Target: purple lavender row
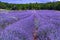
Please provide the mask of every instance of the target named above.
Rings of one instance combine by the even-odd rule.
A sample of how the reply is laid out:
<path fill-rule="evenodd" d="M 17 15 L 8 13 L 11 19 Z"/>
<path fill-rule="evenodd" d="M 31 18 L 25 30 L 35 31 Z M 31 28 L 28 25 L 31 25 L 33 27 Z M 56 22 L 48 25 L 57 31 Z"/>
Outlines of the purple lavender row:
<path fill-rule="evenodd" d="M 23 11 L 23 13 L 19 11 L 8 11 L 10 12 L 0 13 L 0 28 L 4 28 L 3 29 L 7 26 L 16 22 L 20 20 L 30 16 L 32 14 L 25 11 Z"/>
<path fill-rule="evenodd" d="M 23 16 L 21 15 L 25 15 L 25 17 L 21 20 L 18 21 L 10 25 L 4 29 L 1 33 L 0 39 L 3 40 L 34 40 L 34 35 L 33 37 L 34 32 L 33 34 L 35 28 L 38 27 L 37 31 L 36 29 L 37 33 L 37 40 L 60 40 L 60 30 L 59 32 L 60 28 L 60 12 L 59 11 L 49 10 L 27 10 L 25 13 L 25 11 L 20 14 L 18 14 L 20 13 L 15 11 L 15 13 L 13 12 L 10 14 L 9 15 L 13 16 L 11 15 L 15 16 L 20 15 L 18 17 L 22 16 L 21 17 L 22 19 Z M 17 15 L 14 15 L 15 14 Z M 27 15 L 29 16 L 26 16 Z"/>

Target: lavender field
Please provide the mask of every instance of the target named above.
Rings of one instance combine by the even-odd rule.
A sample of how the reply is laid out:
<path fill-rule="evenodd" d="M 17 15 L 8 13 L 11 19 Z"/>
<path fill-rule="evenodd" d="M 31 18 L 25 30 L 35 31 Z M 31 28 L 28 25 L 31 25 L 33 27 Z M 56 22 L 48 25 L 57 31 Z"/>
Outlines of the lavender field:
<path fill-rule="evenodd" d="M 25 10 L 21 11 L 0 11 L 0 40 L 60 40 L 60 11 L 52 10 Z"/>

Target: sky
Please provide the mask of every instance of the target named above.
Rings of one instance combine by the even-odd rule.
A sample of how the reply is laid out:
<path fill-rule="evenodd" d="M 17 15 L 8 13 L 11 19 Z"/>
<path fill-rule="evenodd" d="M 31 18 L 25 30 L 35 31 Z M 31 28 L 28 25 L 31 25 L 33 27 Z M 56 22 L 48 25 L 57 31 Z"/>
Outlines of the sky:
<path fill-rule="evenodd" d="M 23 3 L 36 3 L 34 2 L 43 3 L 49 2 L 52 1 L 50 2 L 56 1 L 60 1 L 60 0 L 0 0 L 0 1 L 4 2 L 13 3 L 21 4 L 21 3 L 25 4 Z"/>

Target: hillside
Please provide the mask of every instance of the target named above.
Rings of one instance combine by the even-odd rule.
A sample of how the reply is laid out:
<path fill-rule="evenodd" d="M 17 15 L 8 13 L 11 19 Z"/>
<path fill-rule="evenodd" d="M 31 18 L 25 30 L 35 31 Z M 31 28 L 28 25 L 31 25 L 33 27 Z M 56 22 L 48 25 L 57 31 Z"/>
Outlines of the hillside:
<path fill-rule="evenodd" d="M 45 9 L 48 10 L 46 9 L 51 10 L 60 10 L 60 1 L 56 1 L 58 2 L 54 2 L 42 3 L 35 3 L 23 4 L 16 4 L 8 3 L 0 2 L 0 9 L 4 9 L 11 10 L 41 10 Z"/>

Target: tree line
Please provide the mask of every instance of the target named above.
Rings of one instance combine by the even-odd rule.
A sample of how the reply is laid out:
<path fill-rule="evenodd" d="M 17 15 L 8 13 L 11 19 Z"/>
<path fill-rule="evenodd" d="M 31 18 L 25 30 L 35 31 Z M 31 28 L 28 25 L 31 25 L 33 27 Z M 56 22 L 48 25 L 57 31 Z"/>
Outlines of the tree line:
<path fill-rule="evenodd" d="M 11 10 L 45 10 L 43 9 L 50 10 L 60 10 L 60 1 L 56 1 L 58 2 L 54 2 L 42 3 L 36 3 L 38 2 L 34 3 L 24 4 L 16 4 L 8 3 L 0 2 L 0 9 L 4 9 Z"/>

